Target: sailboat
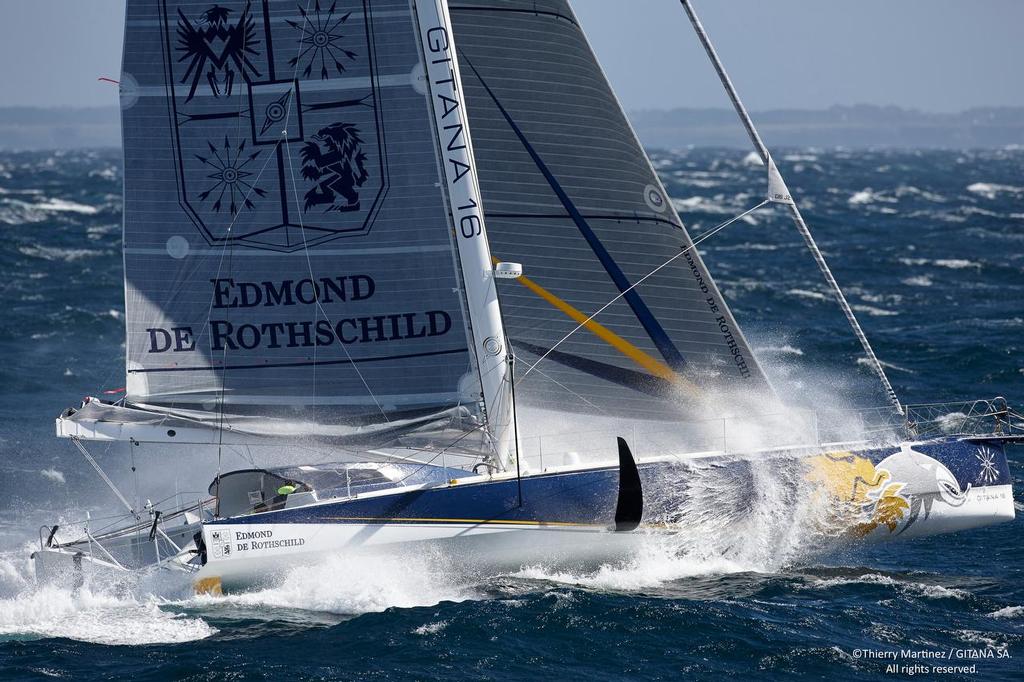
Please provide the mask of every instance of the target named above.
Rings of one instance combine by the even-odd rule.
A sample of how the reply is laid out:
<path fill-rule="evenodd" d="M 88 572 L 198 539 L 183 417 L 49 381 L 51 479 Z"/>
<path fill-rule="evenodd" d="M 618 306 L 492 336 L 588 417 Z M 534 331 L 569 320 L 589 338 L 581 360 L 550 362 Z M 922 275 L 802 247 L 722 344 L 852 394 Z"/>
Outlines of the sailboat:
<path fill-rule="evenodd" d="M 718 475 L 728 493 L 706 513 L 742 503 L 758 470 L 777 471 L 826 511 L 813 523 L 830 536 L 878 541 L 963 530 L 1014 519 L 1005 445 L 1023 434 L 1021 417 L 999 399 L 909 408 L 899 401 L 688 0 L 681 2 L 767 168 L 765 195 L 750 209 L 692 240 L 625 116 L 566 0 L 128 0 L 121 93 L 124 150 L 124 256 L 126 311 L 126 390 L 119 400 L 88 399 L 56 418 L 57 435 L 71 440 L 127 509 L 126 524 L 112 530 L 43 528 L 34 559 L 42 577 L 163 569 L 186 572 L 199 591 L 215 592 L 269 581 L 290 567 L 336 553 L 445 551 L 482 571 L 539 562 L 599 563 L 629 556 L 643 537 L 684 533 L 693 520 L 675 513 L 699 476 Z M 790 212 L 892 403 L 864 419 L 854 439 L 833 440 L 802 411 L 777 411 L 774 390 L 695 246 L 752 212 L 771 205 Z M 209 452 L 213 479 L 207 494 L 174 509 L 128 501 L 86 446 L 97 441 L 180 453 Z M 222 471 L 224 453 L 245 449 L 275 462 Z"/>

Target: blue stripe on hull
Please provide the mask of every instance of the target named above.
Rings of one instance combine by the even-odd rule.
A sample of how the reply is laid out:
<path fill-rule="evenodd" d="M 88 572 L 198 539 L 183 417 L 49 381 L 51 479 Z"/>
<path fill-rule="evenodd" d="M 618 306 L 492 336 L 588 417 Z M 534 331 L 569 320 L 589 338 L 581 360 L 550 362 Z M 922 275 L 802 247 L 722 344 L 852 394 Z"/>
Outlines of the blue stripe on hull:
<path fill-rule="evenodd" d="M 908 499 L 937 495 L 957 497 L 973 488 L 1010 484 L 1011 480 L 1003 446 L 999 443 L 949 439 L 913 445 L 912 449 L 895 447 L 796 456 L 792 453 L 761 454 L 757 457 L 727 456 L 639 465 L 644 494 L 644 521 L 670 521 L 692 492 L 690 485 L 713 477 L 715 486 L 733 500 L 742 499 L 743 492 L 756 489 L 757 470 L 767 466 L 778 474 L 778 480 L 791 481 L 795 490 L 823 475 L 841 498 L 855 499 L 862 489 L 902 482 L 902 492 Z M 224 524 L 267 523 L 454 523 L 518 525 L 536 523 L 564 526 L 613 526 L 618 487 L 618 468 L 605 468 L 527 476 L 522 479 L 522 507 L 519 503 L 517 480 L 511 479 L 460 484 L 374 497 L 360 498 L 232 518 L 215 522 Z"/>
<path fill-rule="evenodd" d="M 359 498 L 333 503 L 234 518 L 229 523 L 311 523 L 338 522 L 342 523 L 459 521 L 520 523 L 540 521 L 573 524 L 591 524 L 612 525 L 618 486 L 618 470 L 614 468 L 526 477 L 522 479 L 523 505 L 519 506 L 518 487 L 515 479 L 462 484 L 376 497 Z"/>

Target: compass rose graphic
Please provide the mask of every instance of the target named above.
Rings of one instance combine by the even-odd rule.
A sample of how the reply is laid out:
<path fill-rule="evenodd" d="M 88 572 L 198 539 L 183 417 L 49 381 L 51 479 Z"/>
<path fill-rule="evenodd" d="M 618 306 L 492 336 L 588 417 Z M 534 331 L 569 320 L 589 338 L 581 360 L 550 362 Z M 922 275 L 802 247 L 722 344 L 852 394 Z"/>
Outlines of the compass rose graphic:
<path fill-rule="evenodd" d="M 214 170 L 207 177 L 214 183 L 199 195 L 199 199 L 204 202 L 216 193 L 216 199 L 211 208 L 215 212 L 220 212 L 225 198 L 229 199 L 229 210 L 232 216 L 238 213 L 240 200 L 245 208 L 252 210 L 256 208 L 250 197 L 254 194 L 260 197 L 266 197 L 266 192 L 247 179 L 252 177 L 252 172 L 244 169 L 260 156 L 262 149 L 246 154 L 245 149 L 247 142 L 243 139 L 236 147 L 232 147 L 227 136 L 225 136 L 223 150 L 218 150 L 211 142 L 207 142 L 211 155 L 205 157 L 196 153 L 197 160 Z"/>
<path fill-rule="evenodd" d="M 990 484 L 995 482 L 999 477 L 999 473 L 996 464 L 996 453 L 990 448 L 982 446 L 975 455 L 981 465 L 981 471 L 978 479 L 981 484 Z"/>
<path fill-rule="evenodd" d="M 300 40 L 301 50 L 297 56 L 289 60 L 291 67 L 305 62 L 303 77 L 309 77 L 315 65 L 320 64 L 320 78 L 324 80 L 330 78 L 328 64 L 333 64 L 339 75 L 344 73 L 345 68 L 341 61 L 343 57 L 353 61 L 358 54 L 340 46 L 339 42 L 344 36 L 340 31 L 350 16 L 351 11 L 335 19 L 336 2 L 332 2 L 330 8 L 322 14 L 319 0 L 317 0 L 312 15 L 299 5 L 298 9 L 304 20 L 301 24 L 287 19 L 288 24 L 302 32 L 302 36 Z"/>
<path fill-rule="evenodd" d="M 289 109 L 292 92 L 288 91 L 267 105 L 264 111 L 264 120 L 260 131 L 260 135 L 264 135 L 273 125 L 278 124 L 285 120 L 289 113 Z"/>

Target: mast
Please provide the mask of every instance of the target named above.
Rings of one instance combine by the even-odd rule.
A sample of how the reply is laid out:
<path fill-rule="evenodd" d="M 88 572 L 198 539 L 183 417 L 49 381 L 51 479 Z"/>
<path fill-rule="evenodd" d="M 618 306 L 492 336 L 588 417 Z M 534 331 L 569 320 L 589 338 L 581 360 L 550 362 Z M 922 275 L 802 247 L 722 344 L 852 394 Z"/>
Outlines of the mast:
<path fill-rule="evenodd" d="M 503 469 L 516 458 L 515 443 L 516 420 L 511 388 L 511 357 L 502 321 L 490 249 L 488 243 L 478 180 L 450 18 L 446 0 L 413 0 L 424 59 L 428 94 L 430 98 L 441 168 L 446 182 L 446 195 L 453 224 L 470 320 L 474 352 L 481 382 L 487 425 L 494 444 L 496 464 Z"/>
<path fill-rule="evenodd" d="M 812 254 L 819 268 L 879 379 L 888 398 L 899 414 L 904 415 L 905 411 L 894 391 L 881 364 L 814 239 L 800 211 L 788 190 L 766 146 L 762 140 L 728 75 L 694 9 L 690 0 L 679 0 L 686 12 L 694 29 L 755 148 L 769 172 L 769 199 L 786 205 L 798 230 Z"/>

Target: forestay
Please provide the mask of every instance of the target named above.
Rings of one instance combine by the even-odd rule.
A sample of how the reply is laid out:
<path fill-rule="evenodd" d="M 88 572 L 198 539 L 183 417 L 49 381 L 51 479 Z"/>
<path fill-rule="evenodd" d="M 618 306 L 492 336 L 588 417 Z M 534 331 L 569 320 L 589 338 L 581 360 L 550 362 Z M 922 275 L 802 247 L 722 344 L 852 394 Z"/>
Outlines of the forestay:
<path fill-rule="evenodd" d="M 525 276 L 499 285 L 505 326 L 518 360 L 517 400 L 523 404 L 609 415 L 670 419 L 698 414 L 708 400 L 739 389 L 746 394 L 770 389 L 730 311 L 695 250 L 691 250 L 634 289 L 632 285 L 692 243 L 607 82 L 566 0 L 451 0 L 450 7 L 460 57 L 493 257 L 523 263 Z M 622 292 L 622 298 L 558 346 L 565 335 Z M 527 369 L 547 353 L 546 359 L 527 374 Z"/>
<path fill-rule="evenodd" d="M 466 316 L 425 86 L 420 45 L 409 0 L 314 2 L 303 0 L 129 0 L 122 86 L 125 169 L 125 256 L 127 319 L 127 405 L 247 432 L 300 433 L 368 433 L 367 426 L 442 414 L 479 415 L 480 385 L 468 339 Z"/>

